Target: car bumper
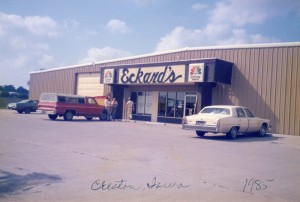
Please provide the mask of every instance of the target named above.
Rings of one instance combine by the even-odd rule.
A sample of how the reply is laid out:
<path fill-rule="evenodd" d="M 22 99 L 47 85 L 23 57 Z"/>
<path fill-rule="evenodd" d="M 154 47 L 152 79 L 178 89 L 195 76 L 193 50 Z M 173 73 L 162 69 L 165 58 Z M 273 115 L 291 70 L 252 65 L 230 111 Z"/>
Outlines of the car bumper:
<path fill-rule="evenodd" d="M 210 132 L 217 133 L 219 132 L 217 126 L 202 126 L 198 125 L 186 124 L 182 124 L 182 129 L 189 130 L 194 130 L 206 132 Z"/>

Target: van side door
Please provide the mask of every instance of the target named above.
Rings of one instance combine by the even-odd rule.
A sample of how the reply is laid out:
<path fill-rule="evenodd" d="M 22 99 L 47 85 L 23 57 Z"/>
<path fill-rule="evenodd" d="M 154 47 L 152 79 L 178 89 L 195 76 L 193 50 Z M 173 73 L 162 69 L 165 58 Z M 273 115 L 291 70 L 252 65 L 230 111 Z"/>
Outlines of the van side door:
<path fill-rule="evenodd" d="M 87 97 L 86 100 L 86 116 L 100 116 L 102 111 L 101 110 L 101 109 L 94 98 L 90 97 Z"/>
<path fill-rule="evenodd" d="M 86 113 L 85 103 L 85 99 L 83 98 L 79 98 L 81 97 L 77 98 L 77 103 L 78 103 L 76 107 L 77 114 L 82 116 L 83 115 Z"/>

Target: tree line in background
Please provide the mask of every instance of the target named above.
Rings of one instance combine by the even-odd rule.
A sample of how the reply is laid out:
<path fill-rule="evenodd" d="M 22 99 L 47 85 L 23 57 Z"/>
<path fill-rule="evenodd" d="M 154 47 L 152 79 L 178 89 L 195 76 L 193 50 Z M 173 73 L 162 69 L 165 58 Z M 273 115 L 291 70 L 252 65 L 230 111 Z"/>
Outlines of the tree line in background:
<path fill-rule="evenodd" d="M 16 89 L 14 86 L 15 85 L 2 85 L 4 86 L 0 86 L 0 97 L 9 97 L 22 98 L 27 99 L 29 94 L 29 91 L 23 87 L 21 87 L 21 86 Z"/>

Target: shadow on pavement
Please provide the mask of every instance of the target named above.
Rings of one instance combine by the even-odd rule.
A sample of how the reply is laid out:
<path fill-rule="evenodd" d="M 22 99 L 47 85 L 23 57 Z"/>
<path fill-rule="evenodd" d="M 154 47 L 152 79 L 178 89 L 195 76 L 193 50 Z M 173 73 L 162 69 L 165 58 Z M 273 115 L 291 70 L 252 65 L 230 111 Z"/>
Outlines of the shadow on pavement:
<path fill-rule="evenodd" d="M 0 198 L 8 194 L 12 194 L 18 191 L 26 191 L 31 189 L 37 186 L 42 184 L 49 185 L 52 183 L 56 183 L 61 181 L 62 179 L 61 177 L 54 175 L 50 175 L 42 173 L 36 173 L 36 172 L 25 175 L 20 175 L 0 170 Z"/>
<path fill-rule="evenodd" d="M 270 141 L 270 142 L 279 140 L 280 139 L 285 138 L 283 137 L 278 137 L 274 136 L 271 134 L 267 134 L 263 137 L 258 137 L 256 134 L 248 133 L 247 134 L 239 135 L 235 138 L 237 139 L 231 139 L 227 138 L 225 134 L 224 135 L 216 134 L 207 134 L 203 137 L 196 137 L 198 136 L 192 137 L 196 139 L 209 140 L 219 141 L 234 142 L 259 142 Z M 274 143 L 276 144 L 275 141 Z"/>

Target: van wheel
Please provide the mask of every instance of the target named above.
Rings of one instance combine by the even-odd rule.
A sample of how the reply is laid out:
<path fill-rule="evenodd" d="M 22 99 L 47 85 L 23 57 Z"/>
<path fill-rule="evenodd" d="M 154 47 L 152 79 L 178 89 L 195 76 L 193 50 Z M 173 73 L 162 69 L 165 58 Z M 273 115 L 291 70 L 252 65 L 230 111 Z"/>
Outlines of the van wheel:
<path fill-rule="evenodd" d="M 197 136 L 202 137 L 205 135 L 205 132 L 201 131 L 196 131 Z"/>
<path fill-rule="evenodd" d="M 17 110 L 18 113 L 21 114 L 24 112 L 21 110 Z"/>
<path fill-rule="evenodd" d="M 260 137 L 264 137 L 266 135 L 267 131 L 267 126 L 264 124 L 263 124 L 258 132 L 258 134 Z"/>
<path fill-rule="evenodd" d="M 64 120 L 69 121 L 71 121 L 73 118 L 73 112 L 71 111 L 67 111 L 64 115 Z"/>
<path fill-rule="evenodd" d="M 107 120 L 107 112 L 105 111 L 103 111 L 99 117 L 100 120 Z"/>
<path fill-rule="evenodd" d="M 51 120 L 56 120 L 58 116 L 59 115 L 48 114 L 48 118 Z"/>
<path fill-rule="evenodd" d="M 236 127 L 232 127 L 230 131 L 227 133 L 226 134 L 227 137 L 231 139 L 235 139 L 237 136 L 238 132 L 238 128 Z"/>

